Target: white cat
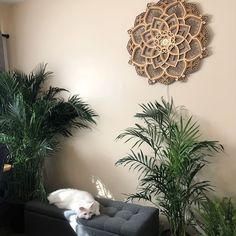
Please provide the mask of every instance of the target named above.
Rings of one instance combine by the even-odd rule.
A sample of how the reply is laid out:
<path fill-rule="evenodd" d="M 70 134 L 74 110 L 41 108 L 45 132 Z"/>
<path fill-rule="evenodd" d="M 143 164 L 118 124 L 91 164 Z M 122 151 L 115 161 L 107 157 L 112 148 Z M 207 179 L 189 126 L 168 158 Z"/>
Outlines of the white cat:
<path fill-rule="evenodd" d="M 99 204 L 93 197 L 90 193 L 83 191 L 75 189 L 71 189 L 67 188 L 68 189 L 60 189 L 49 194 L 48 199 L 49 203 L 55 205 L 59 208 L 70 209 L 76 211 L 78 219 L 79 218 L 89 219 L 94 215 L 100 215 L 99 208 Z"/>

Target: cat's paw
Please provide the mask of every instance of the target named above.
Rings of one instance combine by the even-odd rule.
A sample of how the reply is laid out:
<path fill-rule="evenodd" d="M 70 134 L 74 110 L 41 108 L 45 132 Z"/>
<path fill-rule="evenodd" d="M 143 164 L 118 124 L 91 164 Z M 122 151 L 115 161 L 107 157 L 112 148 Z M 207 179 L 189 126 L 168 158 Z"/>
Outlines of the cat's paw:
<path fill-rule="evenodd" d="M 101 215 L 100 214 L 100 211 L 96 211 L 95 214 L 97 216 Z"/>

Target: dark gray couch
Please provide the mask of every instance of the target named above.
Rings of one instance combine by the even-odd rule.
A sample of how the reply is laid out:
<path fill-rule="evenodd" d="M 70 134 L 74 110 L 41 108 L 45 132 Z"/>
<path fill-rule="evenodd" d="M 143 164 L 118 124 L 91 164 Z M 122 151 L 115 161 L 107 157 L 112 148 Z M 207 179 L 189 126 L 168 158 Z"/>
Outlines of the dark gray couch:
<path fill-rule="evenodd" d="M 25 227 L 27 236 L 50 236 L 54 235 L 59 236 L 129 236 L 158 236 L 158 217 L 159 213 L 158 209 L 152 207 L 148 207 L 105 199 L 97 199 L 100 203 L 100 207 L 101 215 L 94 217 L 90 220 L 76 219 L 76 215 L 73 211 L 60 209 L 54 206 L 46 204 L 41 202 L 35 201 L 28 202 L 25 206 Z"/>

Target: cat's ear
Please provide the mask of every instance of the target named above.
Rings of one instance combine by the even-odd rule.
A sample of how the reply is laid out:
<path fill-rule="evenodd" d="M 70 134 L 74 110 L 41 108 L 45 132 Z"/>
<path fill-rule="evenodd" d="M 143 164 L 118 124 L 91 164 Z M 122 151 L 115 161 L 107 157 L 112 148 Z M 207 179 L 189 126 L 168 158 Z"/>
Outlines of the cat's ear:
<path fill-rule="evenodd" d="M 86 211 L 86 208 L 82 207 L 79 207 L 79 210 L 82 211 Z"/>

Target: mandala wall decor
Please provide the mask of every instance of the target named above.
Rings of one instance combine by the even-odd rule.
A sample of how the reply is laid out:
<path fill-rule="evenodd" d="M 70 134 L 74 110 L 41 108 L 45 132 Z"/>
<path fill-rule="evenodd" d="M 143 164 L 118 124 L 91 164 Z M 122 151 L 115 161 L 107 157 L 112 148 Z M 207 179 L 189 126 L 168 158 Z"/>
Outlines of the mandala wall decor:
<path fill-rule="evenodd" d="M 159 82 L 167 85 L 179 80 L 183 80 L 188 75 L 198 70 L 200 66 L 200 62 L 203 57 L 207 56 L 208 32 L 206 26 L 207 20 L 207 16 L 202 16 L 196 4 L 186 2 L 182 0 L 161 0 L 156 3 L 149 3 L 147 6 L 147 10 L 136 17 L 134 27 L 127 32 L 130 34 L 130 39 L 127 46 L 128 51 L 131 56 L 129 63 L 135 66 L 138 75 L 148 78 L 149 83 L 152 84 Z"/>

